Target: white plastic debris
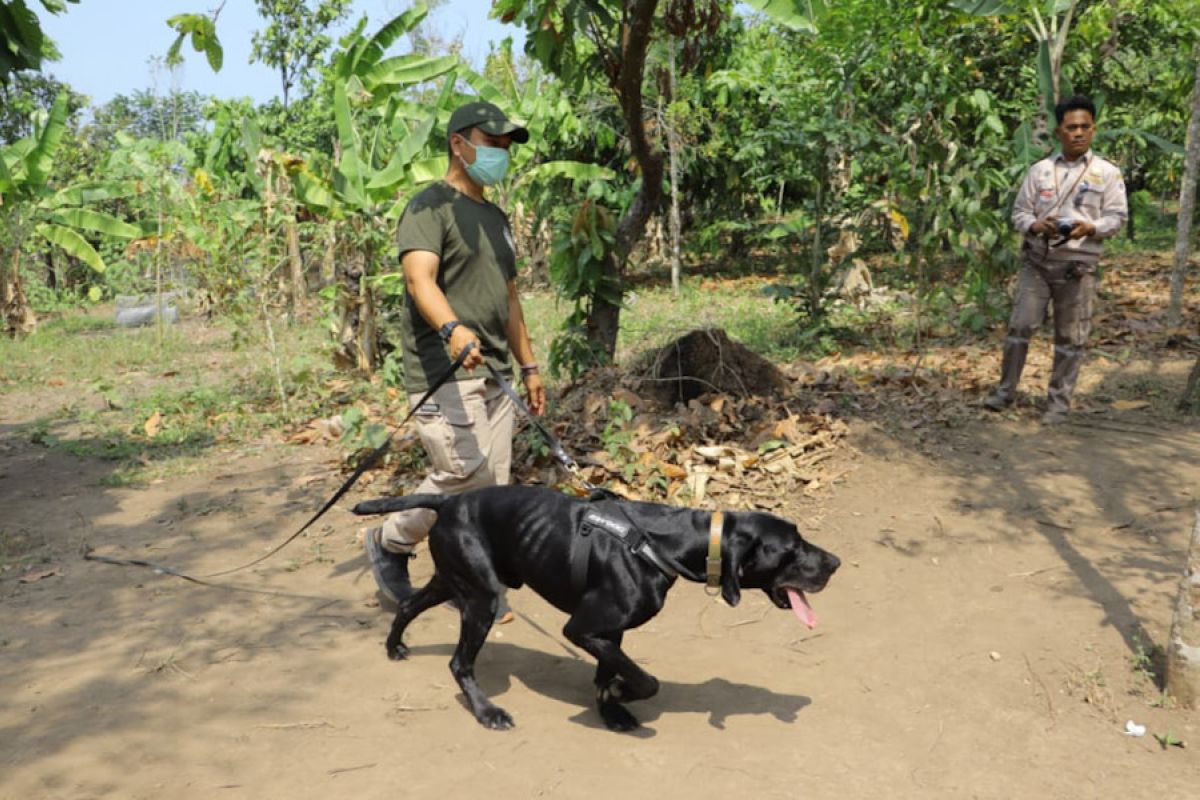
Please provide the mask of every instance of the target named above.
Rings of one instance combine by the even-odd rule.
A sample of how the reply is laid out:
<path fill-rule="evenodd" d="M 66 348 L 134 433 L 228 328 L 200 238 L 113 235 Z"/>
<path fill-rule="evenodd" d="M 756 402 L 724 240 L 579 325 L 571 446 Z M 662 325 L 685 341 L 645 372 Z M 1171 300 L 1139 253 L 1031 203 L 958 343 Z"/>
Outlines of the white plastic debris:
<path fill-rule="evenodd" d="M 1145 735 L 1147 730 L 1146 726 L 1137 724 L 1132 720 L 1128 720 L 1125 725 L 1125 731 L 1126 735 L 1137 737 L 1141 737 Z"/>

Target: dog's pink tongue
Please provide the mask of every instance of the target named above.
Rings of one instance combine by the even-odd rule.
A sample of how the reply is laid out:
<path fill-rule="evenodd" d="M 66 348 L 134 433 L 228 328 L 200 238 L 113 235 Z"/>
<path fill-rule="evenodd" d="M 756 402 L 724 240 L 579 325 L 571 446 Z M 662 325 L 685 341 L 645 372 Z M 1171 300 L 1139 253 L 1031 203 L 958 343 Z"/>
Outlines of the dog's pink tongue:
<path fill-rule="evenodd" d="M 804 593 L 789 587 L 786 590 L 792 610 L 799 620 L 810 629 L 816 628 L 817 620 L 815 613 L 809 604 Z"/>

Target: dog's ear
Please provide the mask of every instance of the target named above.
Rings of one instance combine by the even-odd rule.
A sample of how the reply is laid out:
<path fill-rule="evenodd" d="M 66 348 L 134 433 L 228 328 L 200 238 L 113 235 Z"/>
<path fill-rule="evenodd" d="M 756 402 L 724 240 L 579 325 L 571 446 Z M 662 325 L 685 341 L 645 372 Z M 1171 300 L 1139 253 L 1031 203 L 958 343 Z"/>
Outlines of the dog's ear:
<path fill-rule="evenodd" d="M 731 607 L 736 607 L 741 600 L 740 581 L 740 573 L 747 557 L 755 544 L 754 538 L 735 531 L 725 537 L 727 555 L 728 556 L 721 579 L 721 594 L 726 603 Z"/>

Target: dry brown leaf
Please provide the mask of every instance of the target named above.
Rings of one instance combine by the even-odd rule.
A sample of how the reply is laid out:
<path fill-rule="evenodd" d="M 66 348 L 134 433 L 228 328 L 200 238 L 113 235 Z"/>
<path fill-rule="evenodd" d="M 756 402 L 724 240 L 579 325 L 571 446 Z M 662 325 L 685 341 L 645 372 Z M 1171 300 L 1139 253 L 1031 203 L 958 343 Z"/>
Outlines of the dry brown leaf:
<path fill-rule="evenodd" d="M 688 474 L 686 470 L 674 464 L 664 462 L 661 466 L 663 474 L 669 479 L 676 480 L 686 478 Z"/>
<path fill-rule="evenodd" d="M 590 419 L 596 416 L 597 413 L 607 405 L 606 398 L 597 393 L 589 393 L 584 403 L 584 416 Z"/>
<path fill-rule="evenodd" d="M 637 395 L 631 391 L 623 387 L 617 387 L 612 393 L 612 400 L 623 402 L 631 408 L 635 409 L 640 407 L 643 403 L 642 399 Z"/>
<path fill-rule="evenodd" d="M 310 444 L 321 438 L 322 434 L 321 430 L 315 427 L 310 426 L 295 433 L 288 437 L 286 441 L 293 444 Z"/>
<path fill-rule="evenodd" d="M 694 448 L 695 453 L 708 460 L 716 460 L 731 453 L 732 449 L 726 446 L 720 445 L 703 445 Z"/>
<path fill-rule="evenodd" d="M 1134 410 L 1150 407 L 1150 402 L 1143 400 L 1118 400 L 1111 404 L 1114 409 L 1119 411 Z"/>
<path fill-rule="evenodd" d="M 31 572 L 23 575 L 18 579 L 19 583 L 26 584 L 32 583 L 50 577 L 60 574 L 60 567 L 54 567 L 49 569 L 37 572 Z"/>
<path fill-rule="evenodd" d="M 146 421 L 143 426 L 146 436 L 153 439 L 160 431 L 162 426 L 162 415 L 156 410 Z"/>

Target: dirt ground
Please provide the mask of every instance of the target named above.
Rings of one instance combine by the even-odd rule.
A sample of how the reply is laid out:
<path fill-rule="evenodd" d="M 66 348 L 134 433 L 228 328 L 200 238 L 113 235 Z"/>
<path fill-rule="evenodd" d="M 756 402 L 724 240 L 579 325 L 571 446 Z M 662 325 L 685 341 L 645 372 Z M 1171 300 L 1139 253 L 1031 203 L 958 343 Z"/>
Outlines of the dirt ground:
<path fill-rule="evenodd" d="M 788 497 L 781 511 L 845 564 L 825 592 L 811 597 L 821 623 L 810 633 L 754 591 L 732 610 L 688 582 L 675 586 L 662 615 L 625 638 L 627 650 L 663 682 L 659 697 L 632 706 L 645 726 L 630 736 L 604 731 L 591 705 L 593 663 L 561 637 L 563 616 L 527 590 L 511 595 L 518 620 L 494 630 L 477 666 L 482 685 L 518 722 L 509 733 L 485 731 L 466 712 L 446 666 L 457 636 L 457 614 L 436 608 L 409 628 L 410 660 L 392 664 L 382 652 L 390 617 L 379 608 L 356 536 L 362 522 L 339 506 L 311 534 L 231 583 L 280 595 L 217 590 L 142 571 L 82 561 L 80 547 L 204 573 L 247 562 L 294 530 L 339 482 L 326 450 L 267 441 L 217 454 L 210 469 L 135 489 L 105 486 L 111 463 L 77 459 L 32 443 L 18 427 L 45 412 L 37 392 L 0 396 L 0 521 L 8 553 L 38 556 L 10 562 L 0 576 L 0 796 L 6 798 L 645 797 L 1134 798 L 1194 796 L 1200 781 L 1200 714 L 1163 707 L 1158 688 L 1139 671 L 1165 641 L 1200 484 L 1200 432 L 1135 412 L 1082 415 L 1072 424 L 1045 430 L 1031 413 L 978 417 L 929 434 L 857 420 L 838 455 L 840 480 L 819 492 Z M 1092 386 L 1117 379 L 1118 367 L 1088 366 Z M 1180 386 L 1189 362 L 1181 357 L 1162 366 Z M 1142 739 L 1124 735 L 1127 719 L 1149 727 Z M 1160 746 L 1155 733 L 1186 741 L 1186 748 Z M 419 579 L 430 573 L 426 554 L 412 563 Z"/>

